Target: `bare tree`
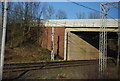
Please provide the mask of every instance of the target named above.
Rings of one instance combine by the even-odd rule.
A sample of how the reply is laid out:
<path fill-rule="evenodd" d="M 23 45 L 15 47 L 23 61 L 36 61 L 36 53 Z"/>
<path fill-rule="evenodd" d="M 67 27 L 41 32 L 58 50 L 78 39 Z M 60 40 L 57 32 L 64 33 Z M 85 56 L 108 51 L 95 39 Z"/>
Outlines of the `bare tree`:
<path fill-rule="evenodd" d="M 44 19 L 53 19 L 54 17 L 54 15 L 55 11 L 53 6 L 51 5 L 44 4 L 43 9 L 43 15 Z"/>
<path fill-rule="evenodd" d="M 42 7 L 41 9 L 40 4 L 39 2 L 35 3 L 37 2 L 21 2 L 17 3 L 9 3 L 8 16 L 8 26 L 9 24 L 8 28 L 9 27 L 7 31 L 8 31 L 7 34 L 7 38 L 9 42 L 7 42 L 11 44 L 9 45 L 11 48 L 17 46 L 19 44 L 20 44 L 25 41 L 29 40 L 31 36 L 29 36 L 31 30 L 31 26 L 33 22 L 33 19 L 34 20 L 40 20 L 41 13 L 42 11 Z M 35 32 L 36 34 L 37 36 L 37 32 Z M 35 23 L 37 24 L 37 22 L 34 22 Z"/>
<path fill-rule="evenodd" d="M 56 18 L 59 19 L 67 19 L 67 15 L 66 12 L 60 9 L 59 9 L 56 15 Z"/>
<path fill-rule="evenodd" d="M 21 21 L 20 23 L 21 19 L 22 15 L 21 17 L 22 13 L 21 15 L 22 11 L 21 13 L 22 9 L 21 4 L 17 3 L 18 4 L 13 3 L 9 3 L 8 6 L 8 24 L 7 28 L 8 26 L 7 31 L 7 40 L 9 43 L 9 47 L 12 48 L 13 46 L 17 46 L 16 45 L 18 41 L 16 42 L 15 40 L 21 37 L 22 35 L 23 29 L 22 31 L 23 27 L 20 25 Z M 23 40 L 21 39 L 19 41 L 20 42 Z"/>
<path fill-rule="evenodd" d="M 100 14 L 95 12 L 89 12 L 88 17 L 90 19 L 99 19 L 100 18 Z"/>
<path fill-rule="evenodd" d="M 83 12 L 79 12 L 77 13 L 76 14 L 76 18 L 79 19 L 85 19 L 85 13 Z"/>

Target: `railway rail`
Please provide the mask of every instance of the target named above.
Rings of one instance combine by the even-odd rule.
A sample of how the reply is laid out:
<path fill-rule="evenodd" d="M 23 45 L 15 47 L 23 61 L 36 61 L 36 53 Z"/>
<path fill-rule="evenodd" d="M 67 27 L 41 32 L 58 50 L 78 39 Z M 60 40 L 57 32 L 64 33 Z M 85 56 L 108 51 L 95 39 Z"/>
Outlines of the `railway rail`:
<path fill-rule="evenodd" d="M 64 61 L 50 62 L 46 62 L 32 63 L 16 63 L 8 64 L 4 64 L 4 68 L 3 71 L 4 73 L 9 72 L 25 71 L 30 70 L 34 70 L 45 69 L 58 68 L 67 67 L 82 66 L 89 65 L 98 64 L 98 60 L 84 60 L 80 61 Z"/>

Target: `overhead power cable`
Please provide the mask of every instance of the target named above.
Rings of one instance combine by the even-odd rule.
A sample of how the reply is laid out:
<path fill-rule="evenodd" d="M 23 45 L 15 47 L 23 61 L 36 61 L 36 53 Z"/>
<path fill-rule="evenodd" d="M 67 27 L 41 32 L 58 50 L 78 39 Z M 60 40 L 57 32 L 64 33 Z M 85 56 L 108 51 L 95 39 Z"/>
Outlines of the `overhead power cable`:
<path fill-rule="evenodd" d="M 91 8 L 87 6 L 85 6 L 76 2 L 70 1 L 72 0 L 66 0 L 74 4 L 85 8 L 99 13 L 103 14 L 105 14 L 100 11 L 92 8 Z M 115 19 L 115 18 L 107 14 L 105 15 L 108 15 L 108 17 L 109 17 L 116 21 L 116 22 L 120 22 Z"/>

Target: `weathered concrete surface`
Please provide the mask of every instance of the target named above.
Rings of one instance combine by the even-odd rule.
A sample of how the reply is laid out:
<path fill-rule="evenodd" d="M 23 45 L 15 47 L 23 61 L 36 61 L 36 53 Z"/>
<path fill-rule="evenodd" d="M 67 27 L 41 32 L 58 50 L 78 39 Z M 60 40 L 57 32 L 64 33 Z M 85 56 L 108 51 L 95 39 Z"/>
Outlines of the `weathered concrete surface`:
<path fill-rule="evenodd" d="M 75 31 L 76 32 L 77 31 L 78 32 L 79 31 L 79 32 L 83 32 L 84 30 L 85 32 L 99 32 L 100 31 L 100 27 L 102 27 L 102 19 L 47 19 L 47 20 L 41 20 L 41 22 L 43 22 L 44 25 L 45 25 L 45 29 L 43 34 L 45 35 L 43 36 L 43 42 L 42 42 L 42 46 L 48 49 L 51 50 L 51 27 L 55 27 L 55 51 L 54 51 L 56 54 L 59 54 L 61 57 L 64 57 L 65 61 L 67 56 L 71 56 L 71 55 L 67 55 L 67 53 L 66 53 L 68 51 L 66 47 L 67 47 L 67 44 L 66 41 L 68 40 L 66 39 L 67 38 L 67 35 L 66 34 L 67 32 Z M 118 31 L 118 22 L 117 21 L 118 21 L 118 19 L 116 19 L 116 21 L 112 19 L 106 19 L 107 22 L 105 23 L 107 28 L 107 30 L 108 32 L 117 32 Z M 89 56 L 88 57 L 86 57 L 87 55 L 82 54 L 85 56 L 84 58 L 88 58 L 91 59 L 92 58 L 93 59 L 94 57 L 93 58 L 92 57 L 90 57 L 93 52 L 93 51 L 90 50 L 95 50 L 96 51 L 96 49 L 91 46 L 91 48 L 89 49 L 90 44 L 85 43 L 85 41 L 84 40 L 81 40 L 81 41 L 84 41 L 84 44 L 87 44 L 88 46 L 85 46 L 85 45 L 81 46 L 81 48 L 84 47 L 84 49 L 86 48 L 86 49 L 89 49 L 89 51 L 88 50 L 86 50 L 87 51 L 86 53 L 79 50 L 78 52 L 85 53 L 85 54 L 88 53 Z M 79 47 L 76 47 L 76 45 L 72 45 L 72 47 L 74 47 L 75 48 L 75 50 L 72 49 L 73 51 L 70 51 L 71 54 L 74 53 L 74 51 L 77 51 L 78 49 L 76 49 L 76 48 L 79 48 Z M 74 41 L 78 42 L 79 43 L 81 42 L 77 40 L 80 40 L 80 38 L 77 38 L 77 37 L 72 37 L 75 38 Z M 98 52 L 96 52 L 96 54 L 98 54 Z M 90 52 L 92 53 L 89 55 Z M 41 39 L 39 39 L 40 41 Z M 58 41 L 58 39 L 60 40 Z M 69 39 L 71 41 L 71 39 Z M 78 57 L 77 55 L 76 57 Z M 79 45 L 79 44 L 76 44 Z M 58 42 L 60 42 L 58 43 Z M 99 51 L 97 50 L 97 51 Z M 94 54 L 93 55 L 94 56 Z M 66 32 L 66 33 L 65 32 Z M 65 34 L 64 33 L 65 33 Z M 71 47 L 71 46 L 70 46 Z M 95 52 L 94 52 L 95 53 Z M 68 57 L 69 58 L 69 57 Z M 96 57 L 95 58 L 96 58 Z"/>
<path fill-rule="evenodd" d="M 98 55 L 99 57 L 98 53 L 99 55 L 99 50 L 93 46 L 92 45 L 81 38 L 73 33 L 69 33 L 68 36 L 68 58 L 66 59 L 71 60 L 86 60 L 97 59 L 99 58 Z"/>
<path fill-rule="evenodd" d="M 100 32 L 100 28 L 66 28 L 67 33 L 68 32 L 73 31 L 77 31 L 84 32 L 82 31 L 89 32 Z M 111 32 L 117 32 L 119 30 L 115 28 L 108 28 L 104 31 Z"/>
<path fill-rule="evenodd" d="M 46 27 L 53 27 L 51 26 L 58 27 L 73 27 L 71 28 L 76 27 L 85 27 L 83 28 L 88 27 L 101 27 L 102 25 L 102 19 L 50 19 L 46 20 L 42 20 L 42 21 Z M 106 27 L 118 27 L 118 21 L 117 23 L 118 19 L 113 20 L 115 19 L 106 19 Z"/>

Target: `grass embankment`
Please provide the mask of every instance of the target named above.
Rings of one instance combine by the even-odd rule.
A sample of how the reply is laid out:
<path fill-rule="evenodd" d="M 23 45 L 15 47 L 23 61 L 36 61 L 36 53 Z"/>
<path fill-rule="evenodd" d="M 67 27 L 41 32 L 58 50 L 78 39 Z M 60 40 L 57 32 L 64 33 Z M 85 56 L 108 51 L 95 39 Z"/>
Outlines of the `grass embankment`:
<path fill-rule="evenodd" d="M 38 62 L 49 61 L 50 59 L 50 51 L 39 46 L 37 46 L 33 44 L 27 44 L 29 43 L 22 45 L 18 47 L 12 49 L 8 48 L 6 48 L 5 55 L 5 63 L 19 63 L 34 62 Z"/>

